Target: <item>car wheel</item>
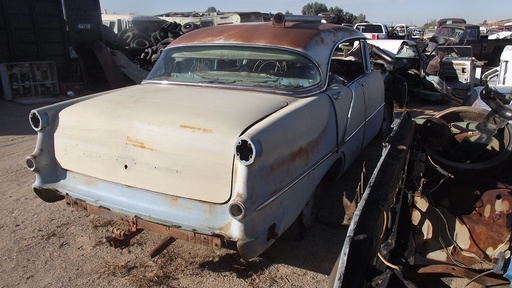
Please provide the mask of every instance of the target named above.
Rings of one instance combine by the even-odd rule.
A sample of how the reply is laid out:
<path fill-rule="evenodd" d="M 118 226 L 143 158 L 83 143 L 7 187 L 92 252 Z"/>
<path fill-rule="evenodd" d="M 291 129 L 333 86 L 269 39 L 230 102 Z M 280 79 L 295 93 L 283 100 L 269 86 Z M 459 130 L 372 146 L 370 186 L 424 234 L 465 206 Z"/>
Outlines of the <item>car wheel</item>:
<path fill-rule="evenodd" d="M 314 191 L 311 195 L 303 209 L 299 215 L 286 231 L 282 234 L 281 238 L 285 240 L 289 240 L 296 241 L 301 240 L 303 237 L 304 230 L 313 226 L 316 220 L 318 213 L 318 198 L 322 187 L 322 183 L 317 185 Z"/>
<path fill-rule="evenodd" d="M 321 189 L 321 184 L 322 183 L 318 184 L 314 191 L 311 195 L 308 201 L 305 206 L 301 212 L 300 216 L 299 216 L 302 223 L 301 223 L 303 227 L 308 228 L 312 227 L 315 223 L 316 217 L 318 214 L 318 199 Z"/>
<path fill-rule="evenodd" d="M 449 142 L 440 148 L 432 147 L 427 147 L 427 152 L 434 164 L 447 171 L 453 174 L 467 175 L 479 173 L 479 175 L 495 173 L 501 169 L 510 157 L 512 150 L 512 129 L 509 123 L 502 128 L 499 128 L 496 133 L 492 136 L 492 142 L 484 149 L 477 149 L 477 153 L 469 147 L 472 143 L 468 141 L 467 145 L 463 147 L 457 142 Z M 460 106 L 447 109 L 433 116 L 433 118 L 441 119 L 450 127 L 468 127 L 468 131 L 460 132 L 454 132 L 453 128 L 449 130 L 453 135 L 467 133 L 477 130 L 473 128 L 479 122 L 486 117 L 489 111 L 484 109 L 464 106 Z M 472 161 L 465 160 L 461 160 L 467 153 L 462 153 L 468 149 L 471 151 Z M 496 121 L 491 118 L 490 121 Z M 480 145 L 478 143 L 473 145 Z"/>

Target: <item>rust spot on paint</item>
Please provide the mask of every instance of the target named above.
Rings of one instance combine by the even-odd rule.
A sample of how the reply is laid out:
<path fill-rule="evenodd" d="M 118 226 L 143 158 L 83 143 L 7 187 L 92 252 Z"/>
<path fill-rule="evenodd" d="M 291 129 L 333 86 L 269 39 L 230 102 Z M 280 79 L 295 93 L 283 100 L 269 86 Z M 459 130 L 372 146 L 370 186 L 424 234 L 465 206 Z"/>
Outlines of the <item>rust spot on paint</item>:
<path fill-rule="evenodd" d="M 195 132 L 199 132 L 207 134 L 213 134 L 213 130 L 209 129 L 202 128 L 198 127 L 189 126 L 189 125 L 182 124 L 181 126 L 180 124 L 180 128 L 182 128 L 190 130 L 195 133 Z"/>
<path fill-rule="evenodd" d="M 127 144 L 132 146 L 138 148 L 145 150 L 154 151 L 154 149 L 145 145 L 145 143 L 139 140 L 128 136 L 126 140 L 127 140 Z"/>
<path fill-rule="evenodd" d="M 310 163 L 310 158 L 314 152 L 318 150 L 318 148 L 324 140 L 327 130 L 325 126 L 324 129 L 314 138 L 310 141 L 300 146 L 294 148 L 294 150 L 273 162 L 266 173 L 272 174 L 289 169 L 286 167 L 301 167 L 300 169 L 304 168 Z"/>
<path fill-rule="evenodd" d="M 227 235 L 231 235 L 232 233 L 231 234 L 232 221 L 230 220 L 231 221 L 227 221 L 224 226 L 220 227 L 220 229 L 215 233 L 226 236 Z"/>

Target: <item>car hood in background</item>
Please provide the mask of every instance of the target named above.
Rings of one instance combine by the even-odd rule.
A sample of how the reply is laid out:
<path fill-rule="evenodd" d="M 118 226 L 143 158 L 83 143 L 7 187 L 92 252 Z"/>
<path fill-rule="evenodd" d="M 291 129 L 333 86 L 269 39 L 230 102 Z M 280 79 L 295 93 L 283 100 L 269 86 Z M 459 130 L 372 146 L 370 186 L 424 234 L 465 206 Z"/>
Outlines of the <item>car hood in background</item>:
<path fill-rule="evenodd" d="M 278 96 L 252 92 L 211 88 L 156 85 L 142 85 L 136 87 L 125 89 L 73 105 L 60 112 L 58 127 L 55 134 L 55 143 L 56 157 L 63 169 L 109 181 L 169 195 L 217 203 L 224 203 L 230 198 L 231 190 L 234 148 L 238 137 L 249 127 L 263 118 L 286 106 L 287 102 Z"/>

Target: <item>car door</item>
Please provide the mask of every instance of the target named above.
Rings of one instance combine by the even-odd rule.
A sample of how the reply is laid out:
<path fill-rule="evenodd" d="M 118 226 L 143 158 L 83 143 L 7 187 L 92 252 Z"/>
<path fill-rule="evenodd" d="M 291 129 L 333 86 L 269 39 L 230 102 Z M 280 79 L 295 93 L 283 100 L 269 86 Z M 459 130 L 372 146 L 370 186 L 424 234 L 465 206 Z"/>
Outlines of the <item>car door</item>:
<path fill-rule="evenodd" d="M 364 136 L 362 143 L 363 147 L 367 145 L 379 132 L 382 126 L 385 111 L 384 106 L 385 101 L 384 82 L 382 76 L 379 72 L 373 71 L 364 75 L 361 80 L 360 85 L 363 91 L 365 102 Z"/>
<path fill-rule="evenodd" d="M 367 46 L 360 47 L 361 43 L 366 44 L 357 40 L 350 43 L 343 43 L 338 46 L 344 51 L 335 51 L 331 60 L 330 73 L 330 84 L 326 92 L 331 98 L 336 112 L 338 128 L 338 148 L 345 154 L 346 160 L 346 164 L 352 162 L 362 150 L 365 136 L 365 124 L 367 117 L 366 98 L 365 94 L 364 79 L 368 71 L 365 57 L 362 57 L 362 53 Z"/>

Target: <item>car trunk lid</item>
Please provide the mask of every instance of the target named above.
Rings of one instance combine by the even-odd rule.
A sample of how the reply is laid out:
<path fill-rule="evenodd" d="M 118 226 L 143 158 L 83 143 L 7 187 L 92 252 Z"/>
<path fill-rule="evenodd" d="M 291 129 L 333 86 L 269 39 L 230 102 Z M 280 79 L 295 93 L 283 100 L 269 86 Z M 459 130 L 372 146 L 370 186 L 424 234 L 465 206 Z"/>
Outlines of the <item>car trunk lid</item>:
<path fill-rule="evenodd" d="M 105 180 L 169 195 L 217 203 L 224 203 L 230 198 L 231 192 L 233 159 L 235 143 L 240 134 L 254 123 L 287 105 L 286 101 L 278 96 L 253 92 L 207 88 L 160 85 L 142 85 L 137 87 L 115 91 L 109 94 L 76 104 L 61 111 L 59 115 L 59 124 L 55 134 L 55 143 L 56 157 L 63 169 L 72 171 Z"/>

